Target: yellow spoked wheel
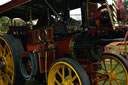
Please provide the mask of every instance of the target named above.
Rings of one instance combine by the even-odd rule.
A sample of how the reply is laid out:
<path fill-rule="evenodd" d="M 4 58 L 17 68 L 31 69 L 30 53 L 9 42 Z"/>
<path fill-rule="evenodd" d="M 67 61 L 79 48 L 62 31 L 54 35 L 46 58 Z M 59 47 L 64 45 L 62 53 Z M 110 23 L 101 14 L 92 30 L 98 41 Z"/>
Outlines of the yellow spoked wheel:
<path fill-rule="evenodd" d="M 19 55 L 17 54 L 21 54 L 17 51 L 19 51 L 19 47 L 16 51 L 17 46 L 16 41 L 11 37 L 6 35 L 2 35 L 1 37 L 0 35 L 0 85 L 22 85 L 17 83 L 21 83 L 19 81 L 20 79 L 22 83 L 23 81 L 24 83 L 23 78 L 21 80 L 18 76 L 20 75 L 21 77 L 20 72 L 18 69 L 18 59 Z M 23 85 L 23 83 L 21 84 Z"/>
<path fill-rule="evenodd" d="M 108 53 L 106 54 L 104 54 L 101 59 L 101 70 L 97 72 L 97 85 L 128 85 L 128 66 L 127 62 L 122 56 L 114 54 Z"/>
<path fill-rule="evenodd" d="M 0 84 L 3 85 L 7 85 L 11 84 L 12 85 L 13 84 L 14 76 L 14 66 L 12 52 L 8 44 L 4 38 L 0 37 Z"/>
<path fill-rule="evenodd" d="M 85 71 L 81 66 L 79 63 L 74 60 L 67 58 L 63 58 L 58 60 L 52 65 L 52 66 L 49 72 L 48 79 L 48 85 L 90 85 L 88 77 Z"/>

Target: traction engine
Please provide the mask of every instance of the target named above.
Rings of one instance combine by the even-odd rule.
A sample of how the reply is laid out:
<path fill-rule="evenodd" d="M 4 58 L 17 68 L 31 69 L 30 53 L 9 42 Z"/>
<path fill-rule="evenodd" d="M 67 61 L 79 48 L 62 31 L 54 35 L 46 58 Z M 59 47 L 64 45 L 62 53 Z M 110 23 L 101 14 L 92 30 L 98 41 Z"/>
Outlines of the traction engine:
<path fill-rule="evenodd" d="M 0 6 L 0 17 L 4 16 L 8 16 L 11 20 L 11 24 L 12 24 L 6 34 L 1 33 L 0 40 L 0 85 L 25 85 L 25 81 L 29 81 L 29 80 L 42 82 L 42 84 L 47 85 L 128 85 L 128 65 L 126 60 L 120 55 L 112 53 L 104 53 L 104 46 L 111 42 L 123 40 L 123 38 L 128 28 L 126 24 L 126 14 L 123 7 L 119 8 L 122 4 L 120 0 L 112 0 L 112 5 L 108 5 L 108 1 L 104 0 L 71 0 L 67 1 L 63 0 L 57 0 L 53 1 L 49 0 L 13 0 Z M 81 8 L 81 12 L 82 20 L 81 22 L 75 20 L 71 18 L 69 11 L 76 8 Z M 12 18 L 20 18 L 24 20 L 26 24 L 25 26 L 16 26 Z M 32 25 L 34 19 L 39 19 L 36 25 Z M 97 2 L 102 6 L 98 7 Z"/>

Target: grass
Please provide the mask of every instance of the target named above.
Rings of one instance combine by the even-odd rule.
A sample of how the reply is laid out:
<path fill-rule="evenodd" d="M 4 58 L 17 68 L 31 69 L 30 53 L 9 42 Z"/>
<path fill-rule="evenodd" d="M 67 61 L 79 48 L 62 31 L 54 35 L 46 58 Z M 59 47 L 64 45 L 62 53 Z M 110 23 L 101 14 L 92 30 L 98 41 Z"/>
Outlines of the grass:
<path fill-rule="evenodd" d="M 122 81 L 121 80 L 118 80 L 118 79 L 124 79 L 125 81 L 127 75 L 125 75 L 125 72 L 122 72 L 123 71 L 123 69 L 121 65 L 116 66 L 118 64 L 116 63 L 112 65 L 112 69 L 114 69 L 114 67 L 116 67 L 114 71 L 115 73 L 120 73 L 115 75 L 116 76 L 116 78 L 119 78 L 115 80 L 113 80 L 111 81 L 112 85 L 119 85 L 117 84 L 117 81 L 120 85 L 127 85 Z M 106 69 L 109 71 L 110 71 L 111 68 L 111 65 L 110 64 L 106 64 Z M 99 71 L 99 73 L 106 74 L 106 72 L 103 70 L 102 71 Z M 106 83 L 104 85 L 110 85 L 110 81 L 106 81 Z M 103 84 L 105 81 L 102 81 L 99 83 L 99 85 L 103 85 Z M 104 65 L 103 68 L 105 68 Z M 120 72 L 121 72 L 121 73 Z"/>

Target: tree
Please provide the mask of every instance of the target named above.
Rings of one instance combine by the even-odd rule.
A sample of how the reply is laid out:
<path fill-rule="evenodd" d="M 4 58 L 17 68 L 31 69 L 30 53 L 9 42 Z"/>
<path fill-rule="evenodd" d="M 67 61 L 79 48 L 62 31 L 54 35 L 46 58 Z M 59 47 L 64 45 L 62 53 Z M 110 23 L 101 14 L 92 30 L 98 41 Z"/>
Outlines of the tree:
<path fill-rule="evenodd" d="M 8 29 L 8 24 L 9 18 L 5 16 L 4 16 L 0 18 L 0 31 L 7 31 Z"/>

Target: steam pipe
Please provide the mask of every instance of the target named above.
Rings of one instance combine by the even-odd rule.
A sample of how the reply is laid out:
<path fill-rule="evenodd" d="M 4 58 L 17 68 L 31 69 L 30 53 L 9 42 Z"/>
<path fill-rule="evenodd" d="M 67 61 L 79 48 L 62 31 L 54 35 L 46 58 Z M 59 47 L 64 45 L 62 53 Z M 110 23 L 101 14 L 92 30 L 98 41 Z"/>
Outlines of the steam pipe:
<path fill-rule="evenodd" d="M 82 20 L 82 26 L 84 31 L 88 31 L 88 7 L 87 0 L 82 0 L 81 3 L 81 8 Z"/>

